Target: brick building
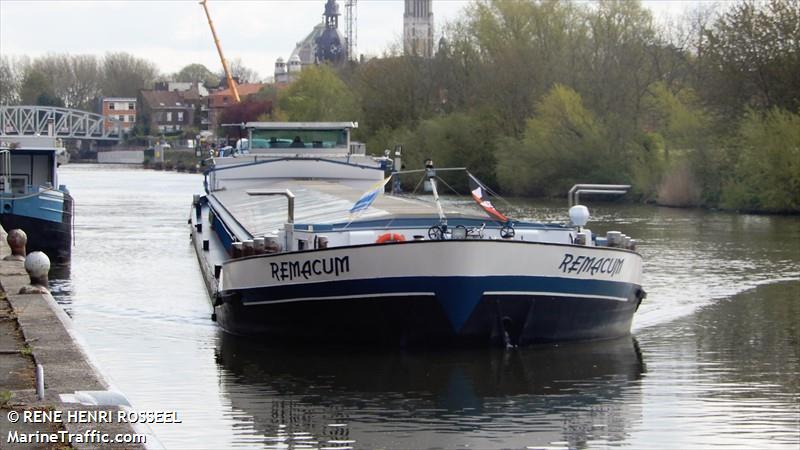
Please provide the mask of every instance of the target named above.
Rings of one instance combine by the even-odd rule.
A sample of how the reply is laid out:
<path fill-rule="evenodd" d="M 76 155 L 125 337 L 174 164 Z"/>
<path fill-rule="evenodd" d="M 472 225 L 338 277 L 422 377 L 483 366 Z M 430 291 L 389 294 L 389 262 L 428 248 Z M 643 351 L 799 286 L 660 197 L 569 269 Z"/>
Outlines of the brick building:
<path fill-rule="evenodd" d="M 123 134 L 130 131 L 135 124 L 137 115 L 137 99 L 130 97 L 102 97 L 100 103 L 100 113 L 104 118 L 104 126 L 106 130 L 110 130 L 118 126 Z"/>
<path fill-rule="evenodd" d="M 199 102 L 190 102 L 185 99 L 183 93 L 178 91 L 154 90 L 142 90 L 140 94 L 140 118 L 149 128 L 149 134 L 153 135 L 167 133 L 178 133 L 194 125 L 195 109 Z"/>

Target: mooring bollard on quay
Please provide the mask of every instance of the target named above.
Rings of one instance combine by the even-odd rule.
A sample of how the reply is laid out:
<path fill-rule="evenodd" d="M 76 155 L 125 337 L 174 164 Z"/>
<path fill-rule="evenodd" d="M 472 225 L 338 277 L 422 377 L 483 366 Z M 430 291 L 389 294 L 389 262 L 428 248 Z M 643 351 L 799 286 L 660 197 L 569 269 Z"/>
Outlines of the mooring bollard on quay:
<path fill-rule="evenodd" d="M 73 436 L 62 443 L 76 449 L 113 448 L 139 449 L 146 448 L 163 448 L 147 424 L 118 420 L 97 421 L 72 419 L 103 413 L 112 418 L 134 412 L 125 396 L 113 387 L 94 363 L 81 336 L 74 327 L 72 320 L 54 300 L 48 289 L 50 264 L 50 257 L 42 252 L 32 252 L 25 257 L 26 233 L 22 230 L 12 230 L 8 234 L 0 226 L 0 330 L 3 339 L 0 366 L 0 447 L 21 448 L 39 445 L 38 436 Z M 125 442 L 110 443 L 100 439 L 122 437 Z M 15 377 L 15 373 L 29 374 Z"/>
<path fill-rule="evenodd" d="M 20 289 L 19 294 L 50 294 L 49 287 L 48 276 L 50 268 L 50 261 L 47 255 L 42 252 L 37 251 L 29 253 L 25 259 L 24 267 L 30 277 L 30 284 L 24 286 Z"/>
<path fill-rule="evenodd" d="M 6 238 L 8 245 L 11 250 L 11 254 L 2 258 L 6 261 L 24 261 L 26 256 L 27 235 L 22 229 L 12 229 L 8 234 Z"/>

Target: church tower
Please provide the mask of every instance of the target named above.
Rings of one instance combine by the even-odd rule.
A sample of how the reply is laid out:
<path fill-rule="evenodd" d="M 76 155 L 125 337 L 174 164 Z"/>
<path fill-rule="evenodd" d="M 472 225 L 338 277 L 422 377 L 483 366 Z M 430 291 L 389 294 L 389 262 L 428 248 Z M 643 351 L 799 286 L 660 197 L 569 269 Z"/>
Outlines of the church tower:
<path fill-rule="evenodd" d="M 341 63 L 347 60 L 347 49 L 344 44 L 345 40 L 338 30 L 339 6 L 335 0 L 327 0 L 324 12 L 324 18 L 325 28 L 321 35 L 316 40 L 316 61 L 320 63 L 324 62 L 328 62 L 336 64 Z"/>
<path fill-rule="evenodd" d="M 414 55 L 429 58 L 433 56 L 433 23 L 432 0 L 405 0 L 404 23 L 404 50 L 406 55 Z"/>

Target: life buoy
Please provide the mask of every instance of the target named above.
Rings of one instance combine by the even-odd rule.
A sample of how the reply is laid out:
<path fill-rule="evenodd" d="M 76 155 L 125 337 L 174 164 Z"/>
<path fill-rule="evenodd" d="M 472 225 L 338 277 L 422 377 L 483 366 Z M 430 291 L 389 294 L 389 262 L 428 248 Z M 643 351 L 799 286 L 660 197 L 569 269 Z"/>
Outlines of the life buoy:
<path fill-rule="evenodd" d="M 381 235 L 377 238 L 376 243 L 380 244 L 390 242 L 401 242 L 405 241 L 405 237 L 401 234 L 397 233 L 386 233 Z"/>

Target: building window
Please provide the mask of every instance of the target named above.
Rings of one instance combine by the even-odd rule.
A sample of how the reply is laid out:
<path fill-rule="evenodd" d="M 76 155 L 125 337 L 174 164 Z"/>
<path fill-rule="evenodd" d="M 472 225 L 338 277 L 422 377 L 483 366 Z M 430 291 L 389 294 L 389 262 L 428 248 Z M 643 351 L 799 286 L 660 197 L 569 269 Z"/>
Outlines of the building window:
<path fill-rule="evenodd" d="M 136 116 L 132 115 L 130 117 L 130 122 L 136 122 Z"/>
<path fill-rule="evenodd" d="M 183 122 L 184 112 L 180 111 L 178 112 L 177 113 L 177 121 L 179 122 Z"/>
<path fill-rule="evenodd" d="M 113 103 L 109 103 L 108 108 L 108 109 L 113 110 L 115 109 L 115 103 L 111 102 Z"/>
<path fill-rule="evenodd" d="M 166 115 L 166 122 L 171 122 L 172 120 L 172 112 L 167 112 Z"/>
<path fill-rule="evenodd" d="M 128 109 L 131 110 L 135 110 L 135 103 L 128 103 Z"/>

